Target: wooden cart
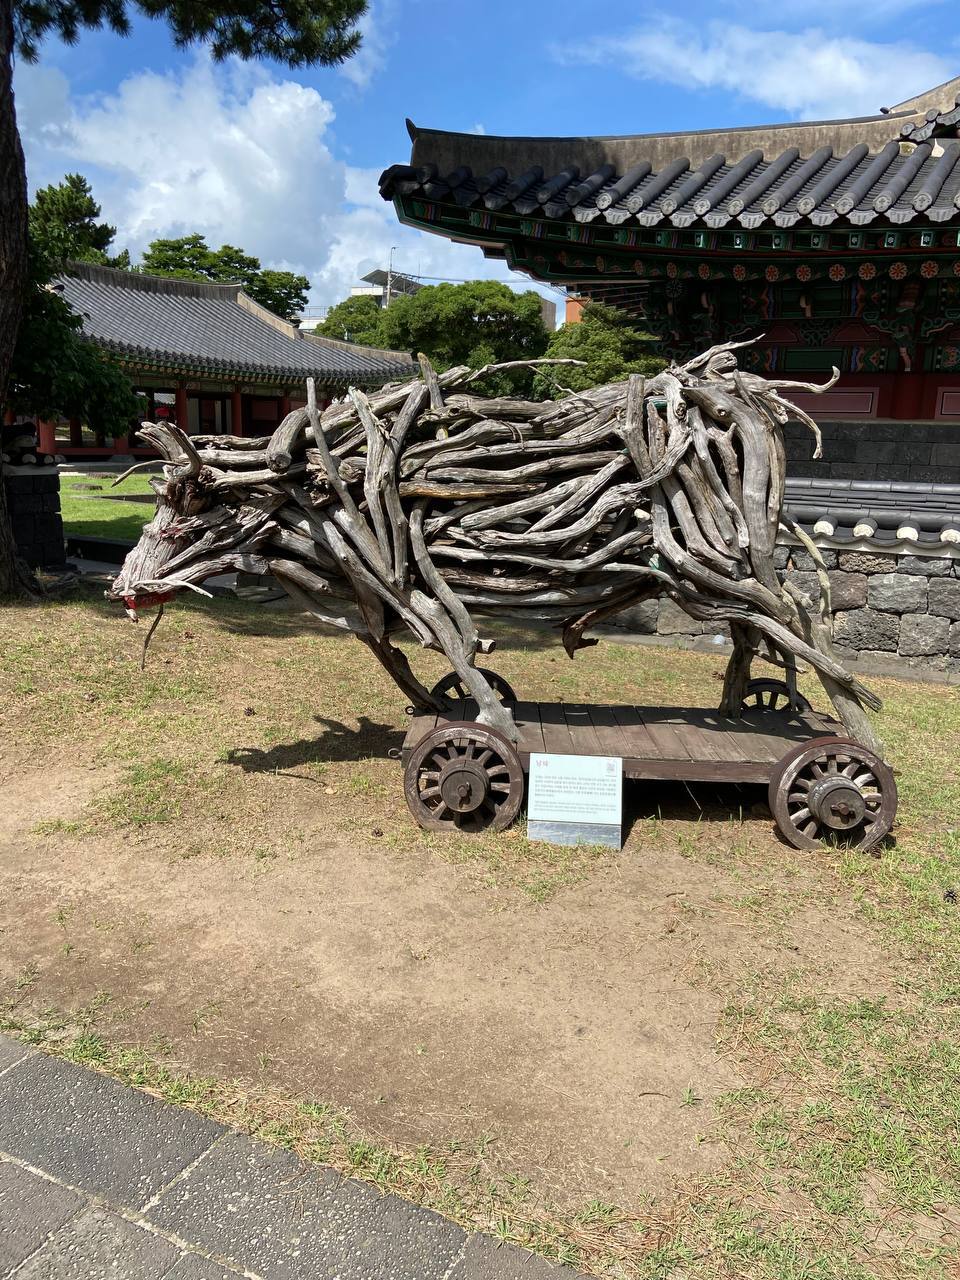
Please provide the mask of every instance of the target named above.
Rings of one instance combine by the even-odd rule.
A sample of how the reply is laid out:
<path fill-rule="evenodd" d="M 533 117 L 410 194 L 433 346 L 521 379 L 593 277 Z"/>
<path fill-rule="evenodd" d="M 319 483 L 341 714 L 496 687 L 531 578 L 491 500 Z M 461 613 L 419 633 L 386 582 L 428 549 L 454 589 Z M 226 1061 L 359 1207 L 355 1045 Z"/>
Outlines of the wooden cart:
<path fill-rule="evenodd" d="M 736 719 L 702 708 L 519 702 L 501 677 L 493 677 L 503 700 L 510 703 L 519 734 L 516 744 L 476 721 L 477 708 L 450 677 L 442 689 L 450 709 L 444 714 L 414 714 L 402 748 L 406 799 L 414 817 L 424 829 L 475 831 L 506 828 L 520 812 L 531 753 L 608 756 L 622 758 L 624 777 L 631 779 L 767 784 L 771 811 L 784 838 L 796 848 L 816 848 L 820 840 L 832 838 L 866 849 L 876 846 L 890 830 L 896 813 L 897 793 L 893 771 L 875 753 L 845 735 L 839 721 L 813 710 L 802 696 L 792 699 L 784 682 L 757 679 L 750 684 L 742 715 Z"/>

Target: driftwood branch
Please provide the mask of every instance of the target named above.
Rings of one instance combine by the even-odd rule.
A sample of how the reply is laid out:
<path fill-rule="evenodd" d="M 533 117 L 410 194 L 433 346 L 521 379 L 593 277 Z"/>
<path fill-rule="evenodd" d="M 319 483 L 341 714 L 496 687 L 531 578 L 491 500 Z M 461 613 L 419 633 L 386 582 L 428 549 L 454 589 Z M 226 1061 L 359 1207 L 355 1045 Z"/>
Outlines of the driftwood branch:
<path fill-rule="evenodd" d="M 844 723 L 861 741 L 874 742 L 864 710 L 878 703 L 832 652 L 827 575 L 817 607 L 781 586 L 772 558 L 782 511 L 785 463 L 781 428 L 788 415 L 816 424 L 779 397 L 780 390 L 817 391 L 815 385 L 769 380 L 739 371 L 732 342 L 645 380 L 638 376 L 546 402 L 477 395 L 474 384 L 488 374 L 537 362 L 436 371 L 422 355 L 417 377 L 368 395 L 356 389 L 321 413 L 311 379 L 305 408 L 289 413 L 270 438 L 190 437 L 168 423 L 144 424 L 142 434 L 164 459 L 157 514 L 111 589 L 133 609 L 199 583 L 232 562 L 274 575 L 301 608 L 363 640 L 418 707 L 436 705 L 388 637 L 403 626 L 425 647 L 442 650 L 478 705 L 480 720 L 514 737 L 513 721 L 473 663 L 485 646 L 474 619 L 481 614 L 558 623 L 569 652 L 583 646 L 585 627 L 653 594 L 667 594 L 696 619 L 729 623 L 735 644 L 722 695 L 724 710 L 738 714 L 751 662 L 763 643 L 794 680 L 797 658 L 817 669 Z"/>

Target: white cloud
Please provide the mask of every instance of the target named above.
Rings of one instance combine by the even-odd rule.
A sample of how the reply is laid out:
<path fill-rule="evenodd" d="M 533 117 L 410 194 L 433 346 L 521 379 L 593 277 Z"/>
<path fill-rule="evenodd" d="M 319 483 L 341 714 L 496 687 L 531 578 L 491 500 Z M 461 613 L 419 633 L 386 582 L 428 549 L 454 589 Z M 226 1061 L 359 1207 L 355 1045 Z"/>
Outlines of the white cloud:
<path fill-rule="evenodd" d="M 362 38 L 359 51 L 339 68 L 340 74 L 361 91 L 366 90 L 385 67 L 388 51 L 396 39 L 397 6 L 395 0 L 375 0 L 368 8 L 358 25 Z"/>
<path fill-rule="evenodd" d="M 701 27 L 661 12 L 650 16 L 642 28 L 613 36 L 598 37 L 575 46 L 554 49 L 556 57 L 567 66 L 582 63 L 617 66 L 636 78 L 700 89 L 720 88 L 799 118 L 809 118 L 869 114 L 950 78 L 955 68 L 943 58 L 904 43 L 879 43 L 825 32 L 817 27 L 801 31 L 759 30 L 715 20 Z"/>
<path fill-rule="evenodd" d="M 50 67 L 23 65 L 17 71 L 17 105 L 32 189 L 60 179 L 67 170 L 80 170 L 90 180 L 106 219 L 118 227 L 117 247 L 129 247 L 135 258 L 152 239 L 201 231 L 212 245 L 229 242 L 259 256 L 265 265 L 301 271 L 312 280 L 311 306 L 327 306 L 343 298 L 366 270 L 386 265 L 391 245 L 396 269 L 442 277 L 507 277 L 505 265 L 485 260 L 480 251 L 399 225 L 392 207 L 379 198 L 376 169 L 351 167 L 338 158 L 333 107 L 316 90 L 244 64 L 214 65 L 201 56 L 174 74 L 139 73 L 124 79 L 114 94 L 74 100 L 64 74 Z M 522 276 L 515 276 L 519 286 L 530 287 Z"/>

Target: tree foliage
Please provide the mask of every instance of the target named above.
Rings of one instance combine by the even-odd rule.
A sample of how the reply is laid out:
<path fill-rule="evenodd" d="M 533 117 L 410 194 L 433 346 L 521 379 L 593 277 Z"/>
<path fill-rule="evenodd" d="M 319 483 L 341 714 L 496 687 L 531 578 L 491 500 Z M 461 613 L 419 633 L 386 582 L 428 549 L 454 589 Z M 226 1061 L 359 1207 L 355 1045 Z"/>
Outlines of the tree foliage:
<path fill-rule="evenodd" d="M 14 51 L 27 61 L 35 61 L 43 37 L 53 32 L 69 43 L 75 42 L 81 29 L 107 26 L 123 36 L 129 31 L 131 12 L 166 20 L 178 47 L 204 42 L 217 61 L 233 55 L 245 60 L 269 57 L 292 67 L 339 64 L 356 51 L 362 38 L 357 23 L 367 10 L 366 0 L 0 0 L 0 136 L 3 158 L 0 198 L 0 401 L 6 402 L 8 379 L 25 305 L 24 290 L 36 288 L 36 281 L 27 270 L 27 193 L 22 149 L 17 128 L 12 83 Z M 0 495 L 0 593 L 13 589 L 30 590 L 30 584 L 17 560 L 5 502 Z"/>
<path fill-rule="evenodd" d="M 82 335 L 82 321 L 51 283 L 56 266 L 31 239 L 29 271 L 30 281 L 8 381 L 6 403 L 13 411 L 43 418 L 78 417 L 97 433 L 112 436 L 125 434 L 137 417 L 139 404 L 129 379 L 115 361 Z"/>
<path fill-rule="evenodd" d="M 383 346 L 381 326 L 383 310 L 375 298 L 368 295 L 350 297 L 330 308 L 324 320 L 316 326 L 315 332 L 325 337 L 372 346 Z"/>
<path fill-rule="evenodd" d="M 216 61 L 234 55 L 244 60 L 271 58 L 293 67 L 339 64 L 357 51 L 361 37 L 356 25 L 367 9 L 366 0 L 158 0 L 15 0 L 14 17 L 17 48 L 24 60 L 35 61 L 42 38 L 52 32 L 68 43 L 75 43 L 82 28 L 108 27 L 121 36 L 129 33 L 131 12 L 166 20 L 178 47 L 206 43 Z"/>
<path fill-rule="evenodd" d="M 226 244 L 215 250 L 208 246 L 203 235 L 195 233 L 179 238 L 154 240 L 144 254 L 139 269 L 151 274 L 176 278 L 220 282 L 239 282 L 253 299 L 285 319 L 292 319 L 306 306 L 309 278 L 292 272 L 262 268 L 259 259 L 234 246 Z"/>
<path fill-rule="evenodd" d="M 65 176 L 62 182 L 39 189 L 28 211 L 29 234 L 40 252 L 52 263 L 61 264 L 70 259 L 112 265 L 129 265 L 129 256 L 126 251 L 118 258 L 111 259 L 107 252 L 116 236 L 116 228 L 104 222 L 98 222 L 102 209 L 94 198 L 89 182 L 82 175 L 74 173 Z"/>
<path fill-rule="evenodd" d="M 487 363 L 527 359 L 543 354 L 549 338 L 542 319 L 540 295 L 532 290 L 518 294 L 502 283 L 478 280 L 460 284 L 442 284 L 425 287 L 414 294 L 398 296 L 382 313 L 380 346 L 427 355 L 440 371 L 458 363 L 479 367 Z M 519 392 L 529 384 L 529 376 L 522 374 L 493 378 L 483 389 L 495 394 L 511 389 Z"/>
<path fill-rule="evenodd" d="M 566 358 L 584 361 L 583 367 L 566 366 L 553 371 L 546 369 L 538 373 L 535 382 L 535 393 L 543 397 L 557 394 L 557 383 L 572 390 L 580 390 L 624 378 L 635 372 L 652 375 L 664 367 L 665 362 L 652 349 L 653 338 L 636 327 L 633 318 L 613 308 L 596 304 L 587 304 L 584 309 L 580 322 L 564 324 L 550 336 L 545 355 L 554 358 Z"/>

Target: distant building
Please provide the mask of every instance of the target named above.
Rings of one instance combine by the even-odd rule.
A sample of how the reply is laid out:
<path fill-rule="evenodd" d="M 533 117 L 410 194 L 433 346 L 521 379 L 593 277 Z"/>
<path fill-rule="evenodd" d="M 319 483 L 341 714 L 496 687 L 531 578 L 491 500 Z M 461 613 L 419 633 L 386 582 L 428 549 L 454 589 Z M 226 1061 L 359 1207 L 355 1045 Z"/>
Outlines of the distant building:
<path fill-rule="evenodd" d="M 541 315 L 545 329 L 549 332 L 553 332 L 556 327 L 556 316 L 557 310 L 556 303 L 542 296 L 541 297 Z"/>
<path fill-rule="evenodd" d="M 358 286 L 351 289 L 351 297 L 373 297 L 381 307 L 387 306 L 394 297 L 402 295 L 408 296 L 417 293 L 423 286 L 420 282 L 402 273 L 376 269 L 361 277 L 366 286 Z"/>
<path fill-rule="evenodd" d="M 269 435 L 291 408 L 304 403 L 306 378 L 313 376 L 323 401 L 344 393 L 348 386 L 374 387 L 410 373 L 414 364 L 408 354 L 346 343 L 304 332 L 251 299 L 238 284 L 217 284 L 151 276 L 76 262 L 57 280 L 66 301 L 83 319 L 83 333 L 121 364 L 143 400 L 142 418 L 170 417 L 190 433 Z M 72 458 L 102 458 L 118 452 L 152 456 L 152 450 L 133 447 L 127 434 L 111 440 L 95 438 L 79 420 L 60 426 L 40 423 L 40 449 Z"/>

